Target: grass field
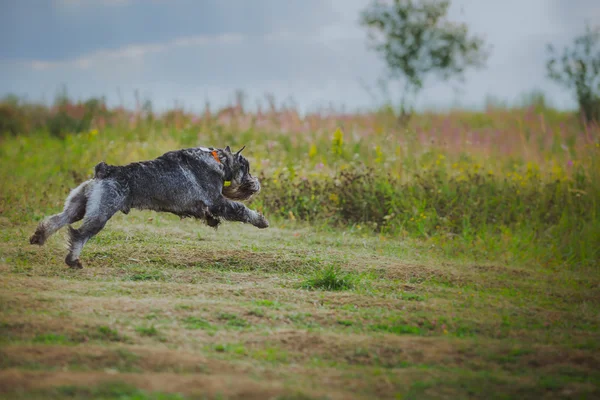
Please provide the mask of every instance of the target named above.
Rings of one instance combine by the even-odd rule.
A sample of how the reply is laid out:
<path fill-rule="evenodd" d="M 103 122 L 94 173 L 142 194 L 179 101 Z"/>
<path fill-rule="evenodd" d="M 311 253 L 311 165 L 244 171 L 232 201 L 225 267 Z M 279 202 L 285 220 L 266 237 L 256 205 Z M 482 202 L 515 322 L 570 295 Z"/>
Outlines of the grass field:
<path fill-rule="evenodd" d="M 599 128 L 582 128 L 571 116 L 551 111 L 500 110 L 486 113 L 419 116 L 407 130 L 395 129 L 385 115 L 304 119 L 281 113 L 266 117 L 261 125 L 247 116 L 221 121 L 174 113 L 153 121 L 125 119 L 126 123 L 95 127 L 72 135 L 53 135 L 41 130 L 0 138 L 0 399 L 180 399 L 513 398 L 596 398 L 600 396 L 599 145 Z M 65 267 L 65 231 L 61 231 L 40 248 L 27 243 L 39 220 L 59 210 L 69 189 L 90 175 L 96 162 L 120 163 L 150 158 L 180 146 L 248 144 L 247 155 L 263 180 L 264 190 L 250 206 L 262 210 L 272 224 L 266 231 L 231 222 L 214 231 L 199 222 L 170 215 L 136 211 L 116 215 L 82 252 L 83 271 Z"/>

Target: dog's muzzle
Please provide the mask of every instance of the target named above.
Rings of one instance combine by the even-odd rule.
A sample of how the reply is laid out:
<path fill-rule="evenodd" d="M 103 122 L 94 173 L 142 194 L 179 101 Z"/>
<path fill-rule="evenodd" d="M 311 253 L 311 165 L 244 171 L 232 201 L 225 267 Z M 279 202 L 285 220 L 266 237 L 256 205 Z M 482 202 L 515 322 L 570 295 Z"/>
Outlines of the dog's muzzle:
<path fill-rule="evenodd" d="M 235 185 L 227 186 L 223 188 L 223 195 L 228 198 L 232 200 L 249 200 L 253 196 L 260 192 L 261 188 L 260 182 L 257 178 L 250 176 L 246 176 L 243 181 L 240 185 Z"/>

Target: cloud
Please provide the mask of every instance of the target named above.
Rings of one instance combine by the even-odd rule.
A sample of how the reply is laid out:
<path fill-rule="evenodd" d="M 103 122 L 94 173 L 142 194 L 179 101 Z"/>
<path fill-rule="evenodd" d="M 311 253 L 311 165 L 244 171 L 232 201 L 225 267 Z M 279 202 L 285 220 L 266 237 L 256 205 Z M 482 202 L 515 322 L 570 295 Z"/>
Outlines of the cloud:
<path fill-rule="evenodd" d="M 74 7 L 97 6 L 120 6 L 125 5 L 132 2 L 132 0 L 54 0 L 53 3 L 55 7 L 64 8 Z"/>
<path fill-rule="evenodd" d="M 18 9 L 20 2 L 15 2 L 6 16 L 0 16 L 0 93 L 27 94 L 29 98 L 48 98 L 64 84 L 75 99 L 106 95 L 108 103 L 132 105 L 136 88 L 159 109 L 173 106 L 175 100 L 195 109 L 201 109 L 207 99 L 214 105 L 223 105 L 231 100 L 237 88 L 247 92 L 250 103 L 268 92 L 280 100 L 292 97 L 303 110 L 332 103 L 350 108 L 374 106 L 373 101 L 361 82 L 373 87 L 385 68 L 378 55 L 366 48 L 366 32 L 357 23 L 359 11 L 369 3 L 365 0 L 296 1 L 258 0 L 250 2 L 235 0 L 178 0 L 174 6 L 172 2 L 146 1 L 107 5 L 100 0 L 48 10 L 38 25 L 27 12 Z M 563 26 L 575 30 L 583 27 L 576 15 L 559 23 L 556 19 L 557 6 L 547 0 L 484 2 L 476 0 L 457 0 L 452 3 L 451 18 L 464 20 L 473 32 L 484 35 L 494 48 L 486 70 L 468 72 L 464 90 L 457 94 L 449 83 L 429 82 L 419 99 L 419 104 L 442 107 L 458 102 L 467 106 L 480 105 L 487 94 L 511 101 L 527 90 L 541 87 L 557 105 L 572 106 L 571 94 L 552 84 L 545 76 L 545 43 L 568 37 Z M 25 39 L 20 36 L 14 21 L 23 26 Z M 391 93 L 393 101 L 399 99 L 401 93 L 397 90 Z M 12 40 L 2 33 L 14 34 Z M 13 20 L 13 25 L 1 24 Z"/>
<path fill-rule="evenodd" d="M 95 65 L 118 62 L 139 61 L 151 54 L 162 53 L 174 48 L 181 48 L 199 46 L 210 44 L 219 44 L 223 45 L 243 41 L 243 36 L 239 34 L 222 34 L 220 35 L 200 35 L 189 37 L 178 38 L 169 42 L 152 44 L 132 45 L 113 50 L 101 50 L 72 59 L 60 61 L 49 61 L 37 60 L 22 62 L 24 66 L 29 67 L 35 70 L 46 70 L 56 68 L 68 68 L 73 67 L 79 69 L 88 69 Z"/>
<path fill-rule="evenodd" d="M 578 34 L 583 33 L 585 23 L 588 22 L 593 25 L 598 26 L 598 21 L 600 21 L 600 3 L 596 0 L 580 0 L 576 1 L 564 0 L 552 0 L 550 3 L 550 15 L 553 21 L 560 26 L 563 33 L 571 34 L 575 33 Z"/>
<path fill-rule="evenodd" d="M 16 93 L 44 93 L 49 96 L 65 83 L 70 93 L 80 98 L 107 95 L 108 100 L 118 103 L 117 88 L 123 93 L 133 93 L 136 89 L 152 100 L 158 109 L 171 106 L 176 99 L 192 107 L 203 106 L 205 98 L 217 105 L 225 105 L 237 89 L 245 90 L 252 100 L 270 92 L 279 100 L 292 97 L 304 110 L 319 105 L 350 103 L 349 107 L 362 106 L 370 100 L 359 82 L 360 78 L 369 78 L 379 73 L 382 64 L 352 37 L 353 33 L 346 37 L 342 26 L 335 30 L 325 29 L 306 34 L 290 32 L 248 36 L 239 34 L 205 35 L 182 37 L 166 42 L 131 45 L 113 50 L 104 50 L 65 60 L 51 62 L 39 60 L 0 64 L 0 71 L 7 78 L 0 86 L 0 91 L 12 91 Z"/>
<path fill-rule="evenodd" d="M 40 0 L 35 8 L 23 1 L 0 1 L 0 60 L 21 59 L 55 61 L 74 58 L 103 49 L 118 49 L 132 44 L 141 45 L 170 41 L 182 37 L 235 33 L 249 36 L 283 32 L 310 33 L 324 25 L 334 23 L 339 19 L 330 2 L 318 0 L 219 0 L 123 1 L 115 3 L 108 0 L 69 1 L 65 0 Z"/>

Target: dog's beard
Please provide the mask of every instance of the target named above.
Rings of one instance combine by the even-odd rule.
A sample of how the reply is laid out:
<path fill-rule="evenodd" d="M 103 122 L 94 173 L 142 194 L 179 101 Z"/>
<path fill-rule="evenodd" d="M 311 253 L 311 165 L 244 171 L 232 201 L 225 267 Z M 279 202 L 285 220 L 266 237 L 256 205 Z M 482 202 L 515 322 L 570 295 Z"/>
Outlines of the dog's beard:
<path fill-rule="evenodd" d="M 232 184 L 231 186 L 227 186 L 223 188 L 223 195 L 230 200 L 239 201 L 249 200 L 253 196 L 260 192 L 261 187 L 258 179 L 254 177 L 246 175 L 242 181 L 239 185 Z"/>

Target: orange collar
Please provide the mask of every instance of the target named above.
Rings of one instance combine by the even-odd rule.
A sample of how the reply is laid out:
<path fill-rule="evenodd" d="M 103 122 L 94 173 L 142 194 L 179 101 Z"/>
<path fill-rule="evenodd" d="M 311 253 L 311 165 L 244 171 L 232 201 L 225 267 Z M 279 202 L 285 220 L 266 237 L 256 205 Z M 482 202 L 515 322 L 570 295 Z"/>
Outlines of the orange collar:
<path fill-rule="evenodd" d="M 221 162 L 218 156 L 218 155 L 217 151 L 213 150 L 212 152 L 211 150 L 211 154 L 216 161 L 220 164 L 221 164 Z M 227 187 L 231 185 L 231 181 L 224 181 L 224 186 Z"/>

